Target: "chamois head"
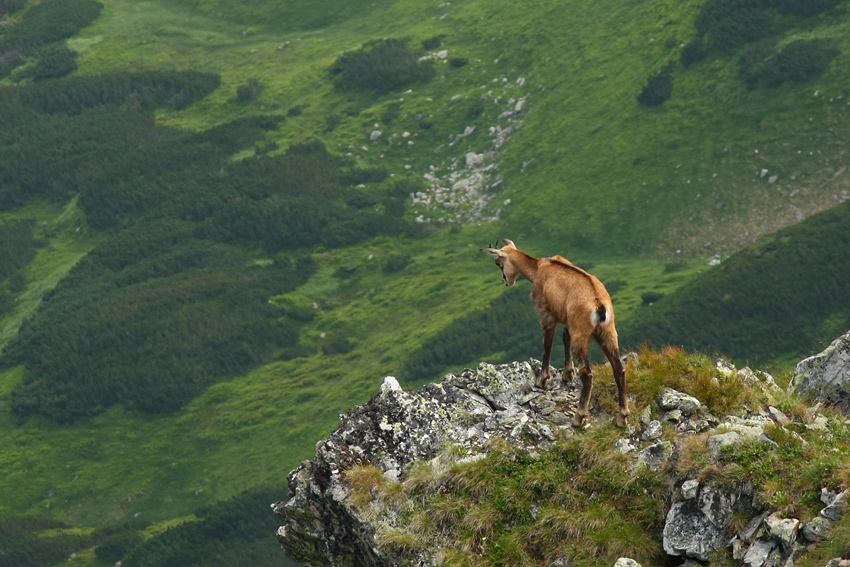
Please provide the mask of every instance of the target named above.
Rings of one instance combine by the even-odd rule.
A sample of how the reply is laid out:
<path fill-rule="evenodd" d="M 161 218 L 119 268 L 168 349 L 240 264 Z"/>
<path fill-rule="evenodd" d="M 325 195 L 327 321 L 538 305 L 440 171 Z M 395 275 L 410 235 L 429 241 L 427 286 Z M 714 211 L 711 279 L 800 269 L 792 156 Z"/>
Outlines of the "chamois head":
<path fill-rule="evenodd" d="M 497 239 L 495 247 L 482 248 L 481 251 L 491 254 L 495 259 L 495 263 L 500 269 L 502 273 L 502 280 L 506 286 L 513 286 L 521 272 L 518 269 L 511 260 L 510 250 L 517 251 L 516 247 L 512 241 L 508 239 L 503 239 L 505 244 L 502 248 L 496 248 L 498 241 Z"/>

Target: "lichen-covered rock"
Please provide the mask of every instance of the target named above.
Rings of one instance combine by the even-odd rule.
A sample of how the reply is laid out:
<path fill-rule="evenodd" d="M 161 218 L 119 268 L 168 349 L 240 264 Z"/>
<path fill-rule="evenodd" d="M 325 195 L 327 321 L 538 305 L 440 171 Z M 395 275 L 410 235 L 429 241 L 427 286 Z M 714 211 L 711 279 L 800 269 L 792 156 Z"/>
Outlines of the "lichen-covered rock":
<path fill-rule="evenodd" d="M 662 426 L 660 421 L 656 420 L 652 420 L 647 426 L 641 435 L 641 440 L 648 441 L 653 441 L 658 439 L 662 437 Z"/>
<path fill-rule="evenodd" d="M 796 367 L 795 374 L 789 386 L 789 391 L 802 396 L 809 396 L 824 400 L 838 405 L 846 411 L 850 411 L 850 331 L 835 340 L 823 352 L 799 362 Z"/>
<path fill-rule="evenodd" d="M 566 416 L 574 412 L 577 392 L 559 387 L 544 392 L 532 390 L 536 372 L 532 361 L 495 366 L 483 363 L 476 369 L 449 376 L 440 384 L 429 384 L 417 391 L 404 392 L 393 377 L 386 378 L 378 394 L 368 402 L 340 416 L 341 425 L 329 438 L 318 443 L 314 460 L 305 462 L 288 476 L 290 500 L 273 504 L 273 510 L 283 523 L 278 532 L 278 539 L 291 558 L 315 566 L 335 566 L 356 558 L 357 564 L 365 566 L 387 566 L 394 563 L 378 545 L 376 529 L 351 502 L 351 490 L 345 481 L 346 472 L 358 466 L 368 465 L 380 471 L 384 478 L 399 479 L 415 461 L 431 460 L 449 445 L 462 444 L 469 454 L 482 453 L 489 438 L 502 437 L 515 446 L 523 446 L 531 450 L 543 450 L 553 445 L 557 431 L 569 436 L 572 429 Z"/>
<path fill-rule="evenodd" d="M 688 500 L 696 497 L 699 486 L 699 481 L 693 479 L 684 481 L 681 487 L 682 498 Z"/>
<path fill-rule="evenodd" d="M 743 565 L 747 567 L 765 567 L 774 565 L 772 558 L 777 554 L 777 542 L 770 540 L 758 540 L 749 548 L 743 560 Z"/>
<path fill-rule="evenodd" d="M 660 408 L 666 411 L 677 410 L 681 411 L 684 416 L 689 416 L 696 412 L 700 409 L 701 405 L 700 401 L 692 396 L 678 391 L 671 388 L 665 388 L 658 397 L 657 402 Z"/>
<path fill-rule="evenodd" d="M 730 540 L 731 531 L 730 522 L 735 512 L 747 507 L 747 503 L 741 500 L 738 494 L 724 490 L 710 484 L 700 486 L 692 480 L 687 489 L 687 499 L 674 503 L 668 513 L 663 531 L 663 547 L 668 554 L 686 557 L 703 562 L 708 561 L 714 553 L 724 548 Z M 683 485 L 683 496 L 686 491 Z M 697 495 L 692 494 L 698 490 Z"/>
<path fill-rule="evenodd" d="M 662 441 L 649 446 L 638 452 L 634 460 L 631 465 L 631 470 L 633 475 L 637 473 L 641 468 L 645 467 L 653 471 L 658 471 L 671 456 L 673 451 L 672 444 L 668 441 Z"/>
<path fill-rule="evenodd" d="M 848 500 L 850 500 L 850 491 L 846 490 L 838 494 L 827 507 L 821 510 L 820 515 L 828 520 L 837 521 L 841 519 L 846 511 L 848 506 Z"/>
<path fill-rule="evenodd" d="M 795 518 L 783 518 L 778 514 L 772 514 L 765 520 L 765 524 L 770 535 L 779 541 L 788 548 L 796 541 L 798 530 L 801 522 Z"/>
<path fill-rule="evenodd" d="M 829 537 L 832 527 L 832 522 L 825 518 L 819 516 L 814 518 L 809 522 L 803 525 L 801 531 L 803 538 L 810 542 L 816 543 Z"/>
<path fill-rule="evenodd" d="M 666 553 L 671 555 L 688 557 L 705 562 L 716 552 L 720 550 L 725 546 L 727 538 L 724 530 L 719 528 L 701 512 L 696 499 L 691 499 L 680 502 L 674 503 L 668 513 L 663 531 L 663 547 Z"/>
<path fill-rule="evenodd" d="M 741 435 L 734 431 L 731 431 L 726 433 L 710 436 L 707 441 L 710 455 L 713 459 L 718 460 L 722 458 L 722 450 L 726 447 L 741 445 L 742 440 Z"/>
<path fill-rule="evenodd" d="M 281 543 L 292 558 L 313 565 L 333 565 L 333 557 L 358 557 L 363 565 L 386 565 L 387 559 L 376 544 L 374 531 L 368 523 L 360 522 L 356 512 L 346 501 L 349 491 L 341 481 L 344 472 L 358 465 L 369 464 L 383 471 L 404 470 L 415 460 L 433 457 L 443 446 L 446 438 L 468 439 L 470 426 L 481 408 L 481 403 L 467 395 L 463 390 L 449 383 L 427 385 L 417 393 L 405 393 L 391 380 L 387 380 L 379 393 L 367 404 L 355 407 L 350 413 L 341 415 L 341 426 L 327 439 L 317 444 L 315 461 L 304 463 L 288 476 L 291 497 L 287 502 L 274 504 L 274 511 L 285 523 L 277 532 Z"/>

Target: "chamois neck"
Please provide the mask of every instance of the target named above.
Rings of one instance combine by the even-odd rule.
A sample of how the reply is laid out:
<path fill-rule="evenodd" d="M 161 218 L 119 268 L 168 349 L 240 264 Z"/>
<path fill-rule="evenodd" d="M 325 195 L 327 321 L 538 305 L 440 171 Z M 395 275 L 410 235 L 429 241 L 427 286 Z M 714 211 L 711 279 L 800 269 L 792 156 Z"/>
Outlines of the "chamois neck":
<path fill-rule="evenodd" d="M 519 272 L 527 279 L 532 282 L 535 280 L 538 268 L 538 260 L 539 259 L 517 249 L 511 253 L 511 261 Z"/>

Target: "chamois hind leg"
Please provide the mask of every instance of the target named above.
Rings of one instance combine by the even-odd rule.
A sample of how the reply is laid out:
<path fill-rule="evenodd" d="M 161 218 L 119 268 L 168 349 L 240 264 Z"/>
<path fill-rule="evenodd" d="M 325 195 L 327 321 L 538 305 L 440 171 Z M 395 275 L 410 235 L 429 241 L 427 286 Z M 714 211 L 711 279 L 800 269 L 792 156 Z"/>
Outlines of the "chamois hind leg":
<path fill-rule="evenodd" d="M 551 355 L 556 327 L 555 321 L 542 320 L 541 322 L 543 333 L 544 350 L 541 370 L 536 379 L 536 386 L 540 388 L 545 388 L 550 375 L 550 369 Z"/>
<path fill-rule="evenodd" d="M 568 328 L 565 327 L 563 333 L 563 342 L 565 350 L 565 362 L 563 374 L 563 380 L 565 384 L 569 383 L 572 379 L 574 375 L 574 369 L 571 348 L 571 340 Z"/>
<path fill-rule="evenodd" d="M 582 425 L 586 417 L 589 413 L 589 404 L 593 382 L 593 378 L 588 357 L 588 340 L 580 341 L 574 340 L 575 352 L 579 368 L 579 375 L 582 385 L 580 397 L 576 413 L 573 419 L 573 425 L 577 427 Z"/>
<path fill-rule="evenodd" d="M 618 427 L 626 427 L 626 419 L 630 414 L 627 396 L 625 370 L 621 359 L 616 335 L 612 336 L 602 336 L 598 337 L 599 344 L 611 365 L 618 390 L 618 395 L 619 411 L 616 421 Z"/>

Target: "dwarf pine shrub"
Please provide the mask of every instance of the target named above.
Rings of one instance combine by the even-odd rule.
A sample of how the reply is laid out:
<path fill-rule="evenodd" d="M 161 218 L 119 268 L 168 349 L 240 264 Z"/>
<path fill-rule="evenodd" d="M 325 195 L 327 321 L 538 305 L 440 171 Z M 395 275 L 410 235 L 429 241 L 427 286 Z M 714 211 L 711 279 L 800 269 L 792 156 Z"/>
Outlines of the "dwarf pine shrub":
<path fill-rule="evenodd" d="M 414 82 L 431 80 L 436 74 L 432 61 L 419 61 L 420 54 L 410 49 L 406 40 L 391 39 L 369 41 L 359 50 L 345 53 L 331 66 L 330 71 L 335 77 L 337 87 L 344 89 L 363 90 L 386 93 Z"/>

